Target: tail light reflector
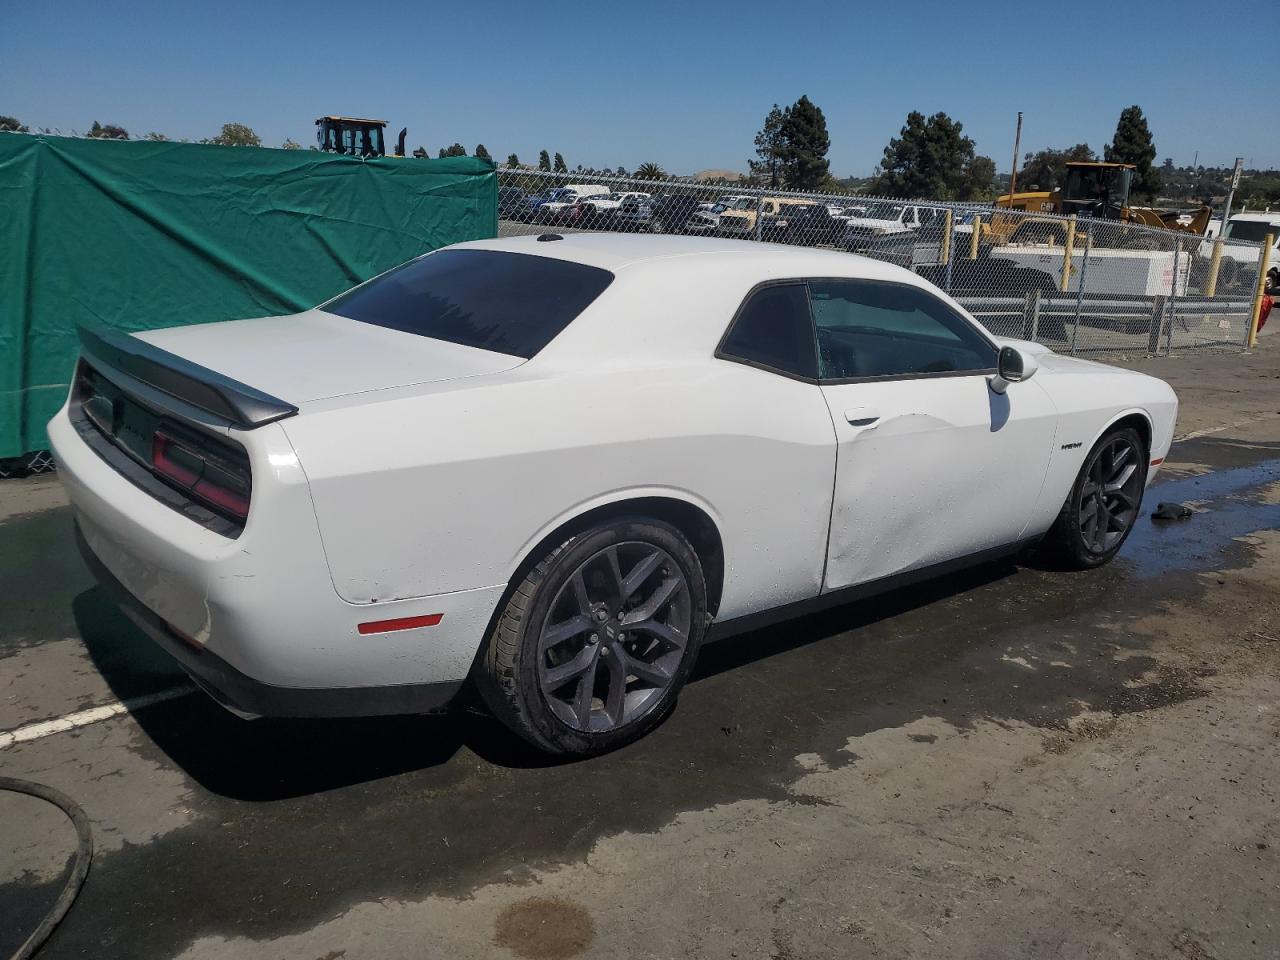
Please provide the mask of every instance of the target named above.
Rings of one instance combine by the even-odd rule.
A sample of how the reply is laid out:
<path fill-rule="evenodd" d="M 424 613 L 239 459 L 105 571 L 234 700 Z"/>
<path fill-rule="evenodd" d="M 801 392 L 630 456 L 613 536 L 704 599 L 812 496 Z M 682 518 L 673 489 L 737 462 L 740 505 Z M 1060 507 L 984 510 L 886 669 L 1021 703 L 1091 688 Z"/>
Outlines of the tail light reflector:
<path fill-rule="evenodd" d="M 152 462 L 156 472 L 221 512 L 240 520 L 248 517 L 250 488 L 247 479 L 215 462 L 216 456 L 200 449 L 198 444 L 186 442 L 161 429 L 154 432 L 152 448 Z"/>

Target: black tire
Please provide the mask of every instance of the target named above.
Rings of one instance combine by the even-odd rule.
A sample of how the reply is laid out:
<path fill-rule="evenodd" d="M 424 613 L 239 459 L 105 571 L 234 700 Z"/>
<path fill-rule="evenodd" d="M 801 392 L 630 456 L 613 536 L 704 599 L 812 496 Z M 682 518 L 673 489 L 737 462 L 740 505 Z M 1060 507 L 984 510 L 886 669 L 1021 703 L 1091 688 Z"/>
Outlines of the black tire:
<path fill-rule="evenodd" d="M 575 534 L 541 558 L 512 591 L 491 632 L 477 670 L 476 685 L 488 708 L 512 731 L 546 753 L 587 757 L 606 752 L 639 738 L 661 723 L 670 713 L 696 659 L 706 626 L 706 588 L 703 572 L 695 551 L 680 531 L 665 522 L 641 517 L 630 517 L 609 521 Z M 572 578 L 610 548 L 651 548 L 664 553 L 677 567 L 687 589 L 687 634 L 678 665 L 671 671 L 669 685 L 655 693 L 640 716 L 604 731 L 575 729 L 555 710 L 544 692 L 538 652 L 543 630 Z M 544 651 L 542 669 L 547 669 Z"/>
<path fill-rule="evenodd" d="M 1054 525 L 1046 537 L 1044 545 L 1047 553 L 1068 569 L 1084 570 L 1099 567 L 1111 561 L 1121 548 L 1140 516 L 1149 465 L 1149 453 L 1139 433 L 1133 428 L 1123 427 L 1108 432 L 1090 451 Z M 1118 442 L 1126 443 L 1136 456 L 1136 470 L 1128 482 L 1128 496 L 1132 498 L 1131 510 L 1126 510 L 1126 521 L 1118 537 L 1101 548 L 1097 543 L 1090 543 L 1081 520 L 1089 499 L 1093 498 L 1095 467 L 1108 449 Z"/>

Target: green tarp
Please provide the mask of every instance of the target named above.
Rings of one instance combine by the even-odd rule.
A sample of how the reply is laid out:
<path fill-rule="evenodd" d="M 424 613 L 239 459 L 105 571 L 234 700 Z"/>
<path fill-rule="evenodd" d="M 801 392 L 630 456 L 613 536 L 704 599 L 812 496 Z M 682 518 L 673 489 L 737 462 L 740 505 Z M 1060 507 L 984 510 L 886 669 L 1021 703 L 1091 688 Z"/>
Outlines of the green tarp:
<path fill-rule="evenodd" d="M 140 141 L 125 142 L 0 133 L 0 459 L 44 448 L 46 423 L 65 398 L 78 347 L 77 324 L 95 323 L 130 331 L 175 325 L 287 313 L 308 308 L 361 281 L 410 258 L 449 243 L 497 235 L 496 177 L 492 163 L 471 158 L 364 160 L 315 152 Z"/>

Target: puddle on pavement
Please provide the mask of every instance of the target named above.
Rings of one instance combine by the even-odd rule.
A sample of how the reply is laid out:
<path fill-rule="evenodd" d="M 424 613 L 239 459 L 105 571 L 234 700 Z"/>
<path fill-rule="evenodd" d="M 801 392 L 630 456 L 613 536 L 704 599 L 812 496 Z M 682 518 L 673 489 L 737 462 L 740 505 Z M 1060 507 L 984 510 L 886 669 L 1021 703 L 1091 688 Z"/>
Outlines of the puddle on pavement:
<path fill-rule="evenodd" d="M 1178 570 L 1195 571 L 1214 569 L 1222 565 L 1222 554 L 1232 546 L 1234 539 L 1260 530 L 1280 527 L 1280 504 L 1266 502 L 1265 489 L 1280 480 L 1280 458 L 1246 466 L 1157 484 L 1148 490 L 1143 503 L 1143 513 L 1117 559 L 1140 577 L 1149 578 Z M 1197 512 L 1190 519 L 1178 521 L 1153 521 L 1149 517 L 1159 502 L 1189 503 Z"/>

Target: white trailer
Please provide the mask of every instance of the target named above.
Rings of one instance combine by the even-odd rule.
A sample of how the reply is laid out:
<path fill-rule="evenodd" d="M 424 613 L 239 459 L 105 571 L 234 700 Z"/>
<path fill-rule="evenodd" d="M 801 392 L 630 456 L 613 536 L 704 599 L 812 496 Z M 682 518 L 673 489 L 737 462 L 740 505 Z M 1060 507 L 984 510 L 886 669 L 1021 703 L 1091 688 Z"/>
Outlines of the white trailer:
<path fill-rule="evenodd" d="M 1079 291 L 1082 275 L 1088 292 L 1092 294 L 1123 296 L 1148 296 L 1169 295 L 1173 293 L 1175 255 L 1174 251 L 1158 251 L 1112 248 L 1095 248 L 1087 253 L 1078 246 L 1072 253 L 1072 267 L 1065 292 Z M 1058 289 L 1062 289 L 1061 280 L 1065 256 L 1064 247 L 1047 244 L 1009 244 L 990 248 L 989 258 L 1007 260 L 1019 267 L 1038 271 L 1047 275 Z M 1188 244 L 1177 259 L 1177 283 L 1176 296 L 1186 296 L 1194 245 Z"/>

